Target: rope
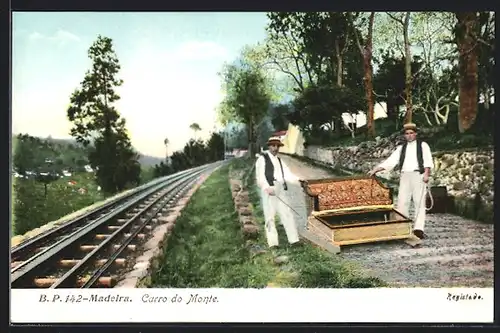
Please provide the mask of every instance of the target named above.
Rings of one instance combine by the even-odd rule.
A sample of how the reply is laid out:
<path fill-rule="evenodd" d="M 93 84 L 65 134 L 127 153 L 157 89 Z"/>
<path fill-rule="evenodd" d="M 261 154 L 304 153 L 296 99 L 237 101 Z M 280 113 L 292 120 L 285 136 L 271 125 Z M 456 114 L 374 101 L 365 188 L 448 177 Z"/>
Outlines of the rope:
<path fill-rule="evenodd" d="M 427 188 L 427 195 L 429 196 L 430 202 L 430 207 L 426 207 L 426 211 L 428 211 L 432 209 L 434 205 L 434 200 L 430 189 L 427 184 L 423 185 Z M 425 201 L 425 198 L 424 199 Z"/>
<path fill-rule="evenodd" d="M 422 204 L 424 204 L 425 210 L 426 211 L 428 211 L 433 208 L 434 202 L 429 186 L 425 182 L 422 188 L 421 195 L 420 194 L 421 199 L 419 205 L 416 210 L 415 214 L 414 221 L 416 221 L 418 217 L 420 212 L 420 208 Z M 426 207 L 426 200 L 427 194 L 429 197 L 431 202 L 431 206 L 430 207 Z M 426 192 L 426 195 L 423 194 Z"/>

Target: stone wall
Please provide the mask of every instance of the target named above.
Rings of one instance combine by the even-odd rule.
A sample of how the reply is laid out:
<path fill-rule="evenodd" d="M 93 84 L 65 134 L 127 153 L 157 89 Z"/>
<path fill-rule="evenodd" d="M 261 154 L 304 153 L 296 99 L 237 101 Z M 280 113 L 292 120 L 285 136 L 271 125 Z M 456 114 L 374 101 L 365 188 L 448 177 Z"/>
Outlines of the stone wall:
<path fill-rule="evenodd" d="M 435 168 L 430 181 L 430 186 L 446 186 L 448 193 L 454 197 L 477 200 L 477 193 L 482 201 L 490 207 L 493 203 L 494 189 L 493 185 L 494 157 L 493 147 L 487 149 L 464 151 L 433 152 Z M 389 156 L 396 147 L 402 140 L 401 135 L 395 134 L 387 138 L 378 138 L 374 141 L 363 142 L 357 146 L 345 147 L 326 147 L 308 146 L 305 150 L 303 156 L 334 168 L 348 171 L 365 173 Z M 398 180 L 399 172 L 393 171 L 391 172 L 381 172 L 378 176 L 391 180 Z"/>
<path fill-rule="evenodd" d="M 245 173 L 244 170 L 235 170 L 231 167 L 229 173 L 230 186 L 235 207 L 235 209 L 238 214 L 240 226 L 245 239 L 254 239 L 258 237 L 260 229 L 254 215 L 254 210 L 250 200 L 248 190 L 244 186 L 243 177 Z"/>

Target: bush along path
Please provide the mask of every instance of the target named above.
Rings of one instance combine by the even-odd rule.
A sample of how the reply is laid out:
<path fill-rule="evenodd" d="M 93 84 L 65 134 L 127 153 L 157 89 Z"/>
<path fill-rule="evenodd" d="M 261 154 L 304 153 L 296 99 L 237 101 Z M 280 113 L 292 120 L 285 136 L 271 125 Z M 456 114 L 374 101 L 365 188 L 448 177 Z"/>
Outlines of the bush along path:
<path fill-rule="evenodd" d="M 360 275 L 355 267 L 334 259 L 326 253 L 307 244 L 301 248 L 291 249 L 286 246 L 286 239 L 281 239 L 282 248 L 275 252 L 269 251 L 262 230 L 263 218 L 254 182 L 255 173 L 251 169 L 253 160 L 240 158 L 214 172 L 195 193 L 178 218 L 170 236 L 164 245 L 155 267 L 144 286 L 154 288 L 168 287 L 183 288 L 254 288 L 277 287 L 339 287 L 371 287 L 380 286 L 384 283 L 377 279 Z M 237 214 L 232 192 L 236 192 L 237 186 L 233 185 L 235 191 L 231 191 L 229 171 L 231 175 L 238 174 L 242 186 L 245 182 L 243 175 L 248 175 L 248 186 L 244 187 L 237 198 L 240 207 L 245 207 L 245 214 Z M 280 229 L 280 235 L 286 238 L 284 231 Z M 245 191 L 249 194 L 247 203 Z M 253 225 L 251 229 L 244 225 Z"/>

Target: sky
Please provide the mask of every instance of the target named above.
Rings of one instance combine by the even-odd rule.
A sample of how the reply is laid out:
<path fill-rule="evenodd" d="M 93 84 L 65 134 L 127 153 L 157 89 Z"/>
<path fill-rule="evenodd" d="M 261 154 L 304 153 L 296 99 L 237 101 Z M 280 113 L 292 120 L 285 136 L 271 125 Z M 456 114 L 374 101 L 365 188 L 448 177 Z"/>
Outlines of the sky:
<path fill-rule="evenodd" d="M 165 156 L 164 138 L 169 138 L 169 152 L 181 149 L 194 134 L 188 126 L 196 121 L 203 130 L 197 135 L 205 140 L 216 125 L 216 108 L 222 99 L 220 79 L 217 74 L 224 62 L 234 60 L 245 45 L 253 45 L 265 39 L 266 13 L 163 13 L 49 12 L 13 13 L 12 58 L 12 118 L 13 134 L 24 133 L 39 137 L 68 138 L 71 125 L 66 116 L 70 95 L 79 85 L 91 64 L 87 54 L 88 49 L 99 34 L 113 39 L 115 51 L 122 67 L 118 76 L 125 82 L 117 91 L 121 98 L 115 105 L 126 121 L 133 146 L 141 153 L 159 157 Z"/>

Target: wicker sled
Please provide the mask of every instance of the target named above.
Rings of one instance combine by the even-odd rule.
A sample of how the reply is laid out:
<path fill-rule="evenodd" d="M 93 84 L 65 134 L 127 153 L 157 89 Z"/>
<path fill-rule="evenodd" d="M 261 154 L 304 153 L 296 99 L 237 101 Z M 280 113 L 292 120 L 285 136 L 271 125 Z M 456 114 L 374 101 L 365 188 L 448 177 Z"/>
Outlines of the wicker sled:
<path fill-rule="evenodd" d="M 375 178 L 367 177 L 349 177 L 347 178 L 337 178 L 313 180 L 308 180 L 303 184 L 308 204 L 308 227 L 309 231 L 325 241 L 331 242 L 335 246 L 341 246 L 373 242 L 413 238 L 410 219 L 393 208 L 392 190 L 381 183 Z"/>

